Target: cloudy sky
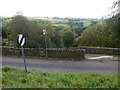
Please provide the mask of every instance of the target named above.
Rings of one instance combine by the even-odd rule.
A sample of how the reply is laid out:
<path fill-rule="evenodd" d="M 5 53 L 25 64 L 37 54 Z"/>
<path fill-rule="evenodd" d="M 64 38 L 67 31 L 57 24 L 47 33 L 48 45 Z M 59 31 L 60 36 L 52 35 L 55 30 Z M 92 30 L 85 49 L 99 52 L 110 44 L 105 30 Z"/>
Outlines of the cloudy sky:
<path fill-rule="evenodd" d="M 116 0 L 2 0 L 0 2 L 1 3 L 0 6 L 0 16 L 12 16 L 16 15 L 17 11 L 22 11 L 24 16 L 42 16 L 55 17 L 53 16 L 60 17 L 71 17 L 88 18 L 100 18 L 105 15 L 109 13 L 108 7 L 109 9 L 110 5 L 111 7 L 113 2 L 114 1 Z"/>

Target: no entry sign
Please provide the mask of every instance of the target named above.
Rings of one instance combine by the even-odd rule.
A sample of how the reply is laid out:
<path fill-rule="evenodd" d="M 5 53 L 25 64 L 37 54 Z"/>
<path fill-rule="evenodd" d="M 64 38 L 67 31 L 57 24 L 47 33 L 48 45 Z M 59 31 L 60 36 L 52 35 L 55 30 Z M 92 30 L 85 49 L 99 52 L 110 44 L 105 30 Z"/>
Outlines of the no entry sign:
<path fill-rule="evenodd" d="M 25 43 L 25 39 L 24 35 L 20 34 L 17 36 L 17 43 L 21 46 L 23 46 Z"/>

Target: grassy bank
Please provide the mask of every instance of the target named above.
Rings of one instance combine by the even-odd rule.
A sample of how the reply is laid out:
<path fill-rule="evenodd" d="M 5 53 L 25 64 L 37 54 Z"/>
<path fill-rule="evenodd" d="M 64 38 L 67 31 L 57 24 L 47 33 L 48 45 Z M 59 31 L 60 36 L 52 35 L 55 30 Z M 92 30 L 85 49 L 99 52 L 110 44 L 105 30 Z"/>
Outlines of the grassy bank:
<path fill-rule="evenodd" d="M 118 75 L 116 74 L 104 74 L 88 73 L 61 73 L 53 72 L 51 73 L 47 72 L 43 72 L 35 70 L 30 71 L 27 73 L 25 73 L 25 71 L 19 69 L 7 67 L 3 67 L 5 68 L 2 68 L 2 87 L 5 88 L 118 88 Z"/>

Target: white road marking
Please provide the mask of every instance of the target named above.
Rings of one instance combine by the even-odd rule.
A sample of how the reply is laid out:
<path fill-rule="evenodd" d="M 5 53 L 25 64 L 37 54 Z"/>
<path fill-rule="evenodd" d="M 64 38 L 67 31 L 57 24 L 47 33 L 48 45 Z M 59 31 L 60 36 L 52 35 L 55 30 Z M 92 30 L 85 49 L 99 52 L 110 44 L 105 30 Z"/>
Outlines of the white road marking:
<path fill-rule="evenodd" d="M 113 56 L 99 56 L 101 57 L 97 57 L 87 58 L 90 59 L 96 59 L 107 58 L 113 58 Z"/>

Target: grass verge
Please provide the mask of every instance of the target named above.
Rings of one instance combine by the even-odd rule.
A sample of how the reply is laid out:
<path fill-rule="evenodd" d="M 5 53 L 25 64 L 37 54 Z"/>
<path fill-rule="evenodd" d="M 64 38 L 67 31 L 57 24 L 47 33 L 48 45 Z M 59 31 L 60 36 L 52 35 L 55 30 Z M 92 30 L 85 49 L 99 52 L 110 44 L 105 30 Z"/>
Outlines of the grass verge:
<path fill-rule="evenodd" d="M 9 67 L 3 67 L 2 70 L 2 88 L 117 88 L 119 87 L 118 82 L 118 75 L 116 74 L 106 74 L 90 73 L 65 73 L 51 72 L 53 73 L 47 72 L 43 72 L 36 70 L 29 71 L 28 73 L 24 73 L 26 72 L 23 70 L 18 69 Z"/>

